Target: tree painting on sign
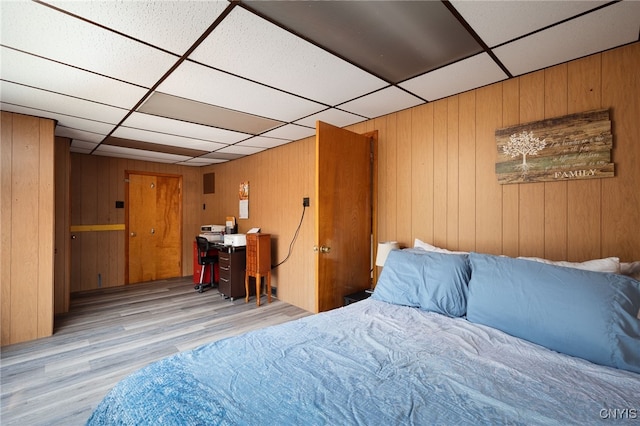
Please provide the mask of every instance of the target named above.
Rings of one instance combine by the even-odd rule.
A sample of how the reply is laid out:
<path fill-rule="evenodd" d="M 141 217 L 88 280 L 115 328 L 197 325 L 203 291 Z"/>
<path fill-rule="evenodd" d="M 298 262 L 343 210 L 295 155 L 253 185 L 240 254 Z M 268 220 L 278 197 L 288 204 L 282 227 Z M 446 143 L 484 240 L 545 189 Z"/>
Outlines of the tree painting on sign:
<path fill-rule="evenodd" d="M 601 178 L 614 176 L 614 165 L 611 161 L 611 152 L 613 145 L 613 139 L 608 109 L 579 113 L 498 129 L 495 133 L 497 146 L 496 173 L 499 184 Z"/>
<path fill-rule="evenodd" d="M 511 135 L 507 144 L 503 146 L 503 153 L 513 158 L 522 155 L 522 162 L 519 167 L 521 168 L 523 177 L 526 176 L 529 166 L 526 160 L 528 155 L 534 156 L 538 154 L 538 152 L 545 148 L 546 144 L 545 139 L 541 140 L 534 136 L 533 132 L 524 131 L 519 134 L 513 134 Z"/>

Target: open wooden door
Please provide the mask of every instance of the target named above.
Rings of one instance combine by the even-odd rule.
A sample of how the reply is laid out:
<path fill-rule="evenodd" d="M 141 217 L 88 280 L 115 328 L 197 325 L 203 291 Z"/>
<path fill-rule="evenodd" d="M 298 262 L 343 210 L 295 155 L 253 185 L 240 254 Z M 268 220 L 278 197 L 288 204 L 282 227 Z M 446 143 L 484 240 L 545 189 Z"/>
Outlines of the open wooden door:
<path fill-rule="evenodd" d="M 181 258 L 182 254 L 182 225 L 181 176 L 156 175 L 132 172 L 128 174 L 127 209 L 126 227 L 128 236 L 125 250 L 127 254 L 126 275 L 128 284 L 182 276 Z"/>
<path fill-rule="evenodd" d="M 316 123 L 316 200 L 315 211 L 316 215 L 315 232 L 317 252 L 316 261 L 316 312 L 326 311 L 343 305 L 343 296 L 370 287 L 372 215 L 372 142 L 369 136 L 361 135 L 321 122 Z"/>

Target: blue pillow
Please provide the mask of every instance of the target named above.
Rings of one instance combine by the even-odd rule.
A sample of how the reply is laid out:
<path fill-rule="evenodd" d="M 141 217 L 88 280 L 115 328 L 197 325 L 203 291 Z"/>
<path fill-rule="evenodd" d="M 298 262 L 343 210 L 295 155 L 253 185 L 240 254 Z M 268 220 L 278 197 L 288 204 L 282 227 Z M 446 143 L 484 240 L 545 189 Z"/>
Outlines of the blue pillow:
<path fill-rule="evenodd" d="M 515 336 L 563 353 L 578 357 L 600 364 L 640 373 L 640 321 L 636 318 L 640 305 L 640 283 L 625 276 L 614 274 L 588 271 L 551 265 L 525 260 L 471 253 L 469 257 L 472 271 L 468 298 L 467 317 L 469 321 L 493 327 Z"/>
<path fill-rule="evenodd" d="M 452 317 L 464 316 L 466 312 L 467 288 L 470 277 L 470 268 L 467 255 L 459 255 L 431 252 L 418 253 L 405 250 L 392 250 L 388 256 L 372 297 L 377 300 L 405 306 L 418 307 L 423 310 L 435 312 Z"/>

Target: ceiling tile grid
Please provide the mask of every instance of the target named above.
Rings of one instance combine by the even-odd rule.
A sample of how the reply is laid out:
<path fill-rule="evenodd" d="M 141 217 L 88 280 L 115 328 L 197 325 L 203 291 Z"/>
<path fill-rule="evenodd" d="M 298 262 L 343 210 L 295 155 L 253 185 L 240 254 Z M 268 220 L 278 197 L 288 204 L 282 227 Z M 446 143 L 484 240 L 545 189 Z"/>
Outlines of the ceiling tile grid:
<path fill-rule="evenodd" d="M 40 0 L 0 1 L 0 110 L 56 119 L 56 135 L 71 139 L 72 152 L 198 166 L 228 161 L 314 135 L 316 119 L 342 127 L 480 87 L 580 57 L 638 41 L 640 30 L 640 1 L 556 1 L 421 0 L 413 1 L 228 1 L 98 0 L 88 1 Z"/>

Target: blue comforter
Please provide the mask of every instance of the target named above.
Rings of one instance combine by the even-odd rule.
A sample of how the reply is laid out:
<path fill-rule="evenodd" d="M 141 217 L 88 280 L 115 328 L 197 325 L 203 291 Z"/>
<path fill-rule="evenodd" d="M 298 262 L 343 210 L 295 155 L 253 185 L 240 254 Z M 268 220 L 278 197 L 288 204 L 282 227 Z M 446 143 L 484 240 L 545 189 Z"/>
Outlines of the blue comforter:
<path fill-rule="evenodd" d="M 470 323 L 465 320 L 368 299 L 346 307 L 201 346 L 154 363 L 125 378 L 109 392 L 88 420 L 89 425 L 123 424 L 230 425 L 332 425 L 361 424 L 365 425 L 498 424 L 591 424 L 611 419 L 613 415 L 640 418 L 640 374 L 591 364 L 584 360 L 557 353 L 490 328 Z"/>

